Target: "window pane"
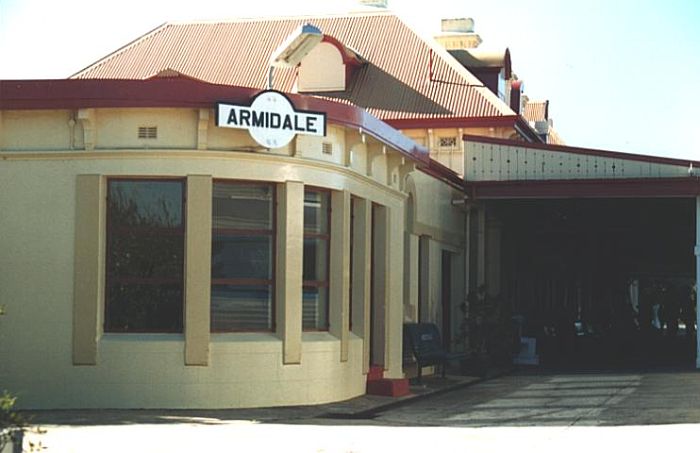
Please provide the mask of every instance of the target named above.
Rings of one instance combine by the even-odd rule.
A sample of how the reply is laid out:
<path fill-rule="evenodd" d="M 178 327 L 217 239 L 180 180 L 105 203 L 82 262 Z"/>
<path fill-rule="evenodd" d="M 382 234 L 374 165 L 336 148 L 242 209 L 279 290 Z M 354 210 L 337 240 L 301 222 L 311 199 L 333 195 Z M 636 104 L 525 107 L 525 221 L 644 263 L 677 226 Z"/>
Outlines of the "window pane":
<path fill-rule="evenodd" d="M 308 233 L 328 234 L 329 192 L 319 192 L 306 190 L 304 196 L 304 231 Z"/>
<path fill-rule="evenodd" d="M 272 286 L 248 286 L 212 285 L 211 312 L 211 330 L 216 332 L 248 330 L 269 330 L 273 329 L 272 298 Z"/>
<path fill-rule="evenodd" d="M 324 287 L 303 287 L 303 311 L 302 315 L 303 321 L 303 330 L 328 330 L 328 289 Z"/>
<path fill-rule="evenodd" d="M 213 229 L 219 228 L 253 230 L 271 230 L 273 219 L 273 187 L 269 185 L 261 185 L 238 183 L 215 183 L 213 187 Z"/>
<path fill-rule="evenodd" d="M 126 277 L 147 278 L 158 277 L 176 279 L 181 279 L 183 274 L 184 243 L 182 234 L 176 234 L 164 235 L 152 230 L 148 231 L 120 231 L 111 231 L 108 248 L 109 252 L 107 272 L 111 277 Z"/>
<path fill-rule="evenodd" d="M 168 180 L 109 180 L 108 185 L 109 200 L 108 204 L 107 255 L 107 278 L 105 316 L 105 331 L 130 332 L 181 332 L 183 324 L 184 209 L 183 204 L 184 182 Z"/>
<path fill-rule="evenodd" d="M 213 279 L 224 278 L 249 278 L 272 279 L 272 236 L 248 236 L 218 235 L 214 234 L 212 238 L 212 261 L 211 274 Z"/>
<path fill-rule="evenodd" d="M 181 228 L 183 223 L 183 184 L 179 181 L 147 181 L 130 180 L 126 181 L 109 181 L 109 222 L 112 227 L 136 227 Z"/>
<path fill-rule="evenodd" d="M 271 283 L 273 278 L 274 214 L 274 186 L 269 184 L 229 182 L 216 182 L 213 187 L 212 250 L 211 331 L 269 330 L 273 329 L 273 287 Z"/>
<path fill-rule="evenodd" d="M 324 239 L 314 238 L 304 238 L 303 265 L 303 281 L 326 281 L 328 272 L 328 241 Z"/>
<path fill-rule="evenodd" d="M 181 283 L 169 284 L 124 284 L 113 281 L 108 289 L 108 297 L 105 316 L 105 330 L 121 332 L 181 332 L 183 324 L 183 292 Z"/>

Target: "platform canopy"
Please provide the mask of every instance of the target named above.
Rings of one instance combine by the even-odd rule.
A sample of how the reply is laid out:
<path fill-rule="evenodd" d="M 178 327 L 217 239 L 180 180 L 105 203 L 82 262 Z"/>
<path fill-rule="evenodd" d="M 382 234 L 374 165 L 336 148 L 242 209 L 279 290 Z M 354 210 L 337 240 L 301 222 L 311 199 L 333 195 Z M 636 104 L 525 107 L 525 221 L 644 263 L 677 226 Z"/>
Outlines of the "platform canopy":
<path fill-rule="evenodd" d="M 557 145 L 536 144 L 474 136 L 465 136 L 465 180 L 468 197 L 479 199 L 557 198 L 658 197 L 694 197 L 700 194 L 700 161 L 686 160 Z"/>

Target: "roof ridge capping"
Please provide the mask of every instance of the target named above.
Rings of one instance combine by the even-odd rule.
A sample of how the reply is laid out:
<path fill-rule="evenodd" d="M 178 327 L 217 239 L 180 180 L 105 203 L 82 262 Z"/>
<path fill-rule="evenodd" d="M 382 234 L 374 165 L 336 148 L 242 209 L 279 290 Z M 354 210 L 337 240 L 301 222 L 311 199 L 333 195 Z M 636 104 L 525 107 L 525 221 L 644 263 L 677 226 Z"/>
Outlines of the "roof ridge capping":
<path fill-rule="evenodd" d="M 387 10 L 379 10 L 377 11 L 355 11 L 319 14 L 307 14 L 280 16 L 257 16 L 234 18 L 206 19 L 190 20 L 180 20 L 168 21 L 163 25 L 186 25 L 209 24 L 237 23 L 258 22 L 274 22 L 294 20 L 330 19 L 351 16 L 356 17 L 391 16 L 397 16 L 393 11 Z"/>

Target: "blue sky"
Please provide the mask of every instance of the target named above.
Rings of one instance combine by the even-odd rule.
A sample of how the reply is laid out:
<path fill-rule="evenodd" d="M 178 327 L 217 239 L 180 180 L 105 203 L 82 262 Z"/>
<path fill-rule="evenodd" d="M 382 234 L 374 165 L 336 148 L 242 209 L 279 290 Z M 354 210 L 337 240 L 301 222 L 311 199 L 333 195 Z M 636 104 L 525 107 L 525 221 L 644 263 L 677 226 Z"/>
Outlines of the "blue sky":
<path fill-rule="evenodd" d="M 696 123 L 700 97 L 700 3 L 696 0 L 591 0 L 580 2 L 558 0 L 500 1 L 430 0 L 389 0 L 389 7 L 422 33 L 430 36 L 438 31 L 440 17 L 473 17 L 484 48 L 510 48 L 515 72 L 525 82 L 525 92 L 531 99 L 550 99 L 550 113 L 556 128 L 569 145 L 693 159 L 700 159 L 700 128 Z M 166 21 L 323 13 L 349 10 L 354 2 L 343 0 L 257 1 L 253 2 L 201 0 L 194 2 L 167 2 L 159 0 L 107 2 L 91 0 L 0 0 L 0 79 L 64 78 Z"/>

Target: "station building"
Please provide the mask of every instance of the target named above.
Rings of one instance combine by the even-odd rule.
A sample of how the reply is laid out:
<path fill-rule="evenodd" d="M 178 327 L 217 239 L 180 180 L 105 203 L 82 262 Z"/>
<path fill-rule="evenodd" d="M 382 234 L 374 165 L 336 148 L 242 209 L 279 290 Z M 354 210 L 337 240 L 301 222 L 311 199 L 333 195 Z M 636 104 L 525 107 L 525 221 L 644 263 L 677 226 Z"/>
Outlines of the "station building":
<path fill-rule="evenodd" d="M 476 347 L 463 337 L 485 304 L 469 297 L 484 290 L 502 315 L 521 314 L 546 326 L 548 317 L 566 306 L 562 318 L 607 310 L 620 283 L 656 274 L 694 280 L 695 206 L 700 187 L 693 171 L 700 163 L 551 145 L 522 115 L 521 85 L 512 74 L 509 52 L 487 58 L 465 49 L 475 41 L 473 29 L 449 22 L 439 42 L 423 38 L 390 13 L 366 13 L 343 16 L 166 24 L 63 81 L 0 81 L 0 232 L 0 301 L 8 311 L 0 327 L 2 380 L 27 408 L 218 408 L 318 404 L 365 394 L 368 375 L 399 383 L 414 371 L 402 348 L 402 323 L 424 321 L 439 325 L 447 348 Z M 291 114 L 323 117 L 323 134 L 296 124 L 288 141 L 260 142 L 250 130 L 227 127 L 243 118 L 221 116 L 222 105 L 251 110 L 261 98 Z M 322 30 L 321 39 L 298 64 L 288 68 L 270 67 L 270 55 L 304 22 Z M 600 275 L 615 275 L 614 283 L 600 286 Z M 617 265 L 613 257 L 631 257 Z"/>

